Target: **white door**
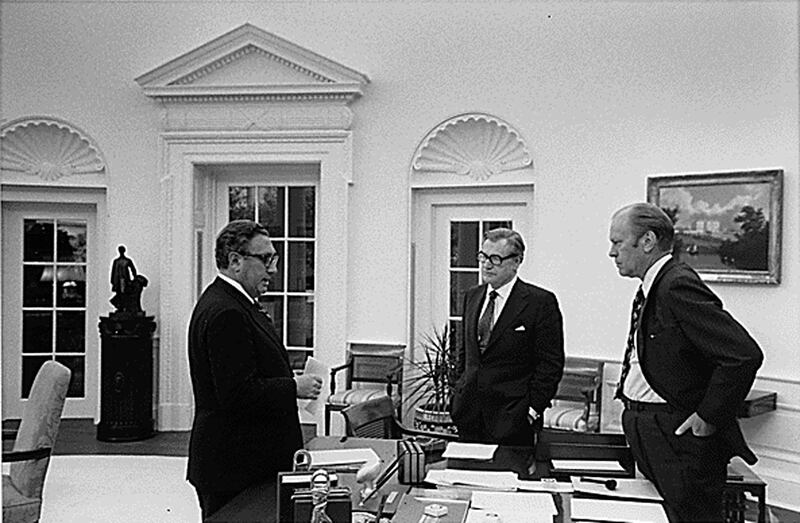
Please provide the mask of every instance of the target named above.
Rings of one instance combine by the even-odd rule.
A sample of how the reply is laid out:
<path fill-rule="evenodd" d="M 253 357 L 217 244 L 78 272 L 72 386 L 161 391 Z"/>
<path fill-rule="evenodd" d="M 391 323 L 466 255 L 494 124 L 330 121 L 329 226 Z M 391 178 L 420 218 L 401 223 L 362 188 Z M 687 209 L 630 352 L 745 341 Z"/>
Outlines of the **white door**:
<path fill-rule="evenodd" d="M 316 163 L 278 164 L 208 166 L 203 169 L 214 183 L 214 237 L 230 220 L 249 219 L 264 225 L 279 256 L 278 271 L 270 284 L 269 290 L 258 299 L 272 318 L 278 332 L 287 348 L 293 369 L 304 369 L 306 357 L 314 354 L 317 335 L 315 325 L 317 227 L 316 223 L 320 166 Z M 206 281 L 211 281 L 216 273 L 215 264 L 209 263 L 204 269 Z"/>
<path fill-rule="evenodd" d="M 22 203 L 5 202 L 2 208 L 2 315 L 2 405 L 4 418 L 20 418 L 37 370 L 45 361 L 55 359 L 73 371 L 64 412 L 65 417 L 95 417 L 97 409 L 98 349 L 98 290 L 94 286 L 98 255 L 95 207 L 91 205 Z"/>
<path fill-rule="evenodd" d="M 479 266 L 476 257 L 486 231 L 498 227 L 509 227 L 521 233 L 527 246 L 532 239 L 532 186 L 526 186 L 517 189 L 487 188 L 476 190 L 437 190 L 421 191 L 415 195 L 414 206 L 413 248 L 414 285 L 412 297 L 413 321 L 411 330 L 415 344 L 426 334 L 448 328 L 454 343 L 460 343 L 463 296 L 469 288 L 480 283 Z"/>

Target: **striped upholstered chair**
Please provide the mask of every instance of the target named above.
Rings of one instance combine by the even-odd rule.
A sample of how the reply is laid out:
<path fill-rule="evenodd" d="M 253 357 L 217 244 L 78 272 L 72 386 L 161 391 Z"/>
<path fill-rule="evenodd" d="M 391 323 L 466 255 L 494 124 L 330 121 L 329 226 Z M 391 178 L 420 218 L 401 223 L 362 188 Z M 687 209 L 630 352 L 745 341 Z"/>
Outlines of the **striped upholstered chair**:
<path fill-rule="evenodd" d="M 347 358 L 344 364 L 331 369 L 330 382 L 330 393 L 325 405 L 325 436 L 330 434 L 331 413 L 341 411 L 350 406 L 381 397 L 390 397 L 397 412 L 401 411 L 402 399 L 403 363 L 405 346 L 367 343 L 350 343 L 347 352 Z M 336 377 L 344 372 L 344 387 L 337 388 Z"/>

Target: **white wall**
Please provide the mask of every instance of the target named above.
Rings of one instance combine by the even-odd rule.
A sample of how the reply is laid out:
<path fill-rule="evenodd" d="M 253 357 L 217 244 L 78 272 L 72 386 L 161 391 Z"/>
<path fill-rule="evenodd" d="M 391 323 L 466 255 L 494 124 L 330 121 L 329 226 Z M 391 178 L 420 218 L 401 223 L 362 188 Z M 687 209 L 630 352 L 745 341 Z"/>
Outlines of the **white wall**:
<path fill-rule="evenodd" d="M 157 312 L 160 281 L 157 271 L 164 247 L 159 238 L 158 134 L 160 111 L 140 90 L 133 78 L 247 21 L 369 75 L 371 82 L 364 97 L 354 104 L 354 184 L 350 190 L 348 294 L 348 339 L 402 342 L 407 340 L 408 244 L 408 172 L 412 154 L 422 137 L 436 124 L 461 112 L 479 111 L 496 115 L 517 128 L 534 154 L 536 236 L 528 239 L 527 273 L 558 294 L 564 313 L 568 354 L 621 359 L 629 306 L 637 282 L 620 278 L 607 256 L 607 219 L 617 207 L 646 197 L 646 175 L 779 167 L 785 169 L 782 282 L 779 286 L 713 285 L 729 309 L 762 345 L 766 356 L 759 384 L 780 388 L 780 428 L 800 429 L 800 365 L 795 353 L 800 333 L 800 287 L 798 179 L 798 2 L 459 2 L 158 2 L 25 2 L 0 4 L 1 45 L 0 112 L 4 120 L 40 113 L 74 122 L 96 140 L 108 162 L 109 253 L 121 242 L 152 282 L 144 294 L 144 309 Z M 777 460 L 770 470 L 789 492 L 800 490 L 796 469 L 800 456 L 797 444 L 757 430 L 758 418 L 745 428 Z"/>

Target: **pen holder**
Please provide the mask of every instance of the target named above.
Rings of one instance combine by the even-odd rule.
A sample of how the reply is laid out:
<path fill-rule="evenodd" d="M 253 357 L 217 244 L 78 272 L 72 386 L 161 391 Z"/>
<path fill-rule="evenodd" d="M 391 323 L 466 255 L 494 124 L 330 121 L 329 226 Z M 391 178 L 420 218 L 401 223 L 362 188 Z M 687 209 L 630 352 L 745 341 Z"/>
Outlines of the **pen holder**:
<path fill-rule="evenodd" d="M 416 440 L 402 440 L 397 442 L 398 468 L 398 480 L 400 484 L 409 485 L 417 485 L 423 483 L 425 476 L 425 454 L 421 445 Z"/>

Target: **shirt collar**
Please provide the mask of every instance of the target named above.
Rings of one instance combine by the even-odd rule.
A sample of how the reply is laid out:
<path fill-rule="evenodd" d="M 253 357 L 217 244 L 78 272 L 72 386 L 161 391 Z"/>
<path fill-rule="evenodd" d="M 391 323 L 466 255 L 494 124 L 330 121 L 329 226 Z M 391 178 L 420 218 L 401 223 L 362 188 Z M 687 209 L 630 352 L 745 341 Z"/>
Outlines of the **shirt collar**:
<path fill-rule="evenodd" d="M 240 283 L 226 275 L 218 272 L 218 277 L 232 286 L 243 294 L 247 299 L 250 303 L 255 303 L 255 300 L 248 294 Z"/>
<path fill-rule="evenodd" d="M 495 290 L 490 284 L 487 294 L 493 290 L 497 293 L 499 298 L 503 299 L 507 298 L 511 290 L 518 279 L 516 274 L 510 281 Z"/>
<path fill-rule="evenodd" d="M 645 273 L 642 283 L 642 288 L 645 298 L 648 294 L 655 278 L 663 266 L 672 258 L 671 254 L 667 253 L 652 264 Z"/>

